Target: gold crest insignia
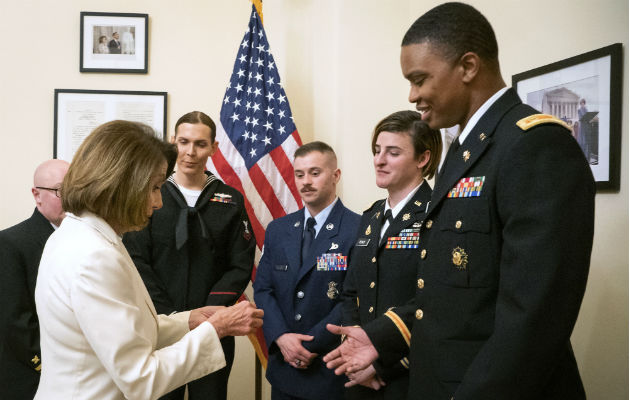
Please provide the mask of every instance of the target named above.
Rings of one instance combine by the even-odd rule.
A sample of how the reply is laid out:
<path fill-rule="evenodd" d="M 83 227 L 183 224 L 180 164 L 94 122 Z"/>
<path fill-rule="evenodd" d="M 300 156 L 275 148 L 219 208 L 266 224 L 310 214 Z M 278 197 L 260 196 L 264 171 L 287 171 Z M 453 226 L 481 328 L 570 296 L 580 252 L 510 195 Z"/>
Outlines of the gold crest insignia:
<path fill-rule="evenodd" d="M 328 283 L 327 297 L 332 300 L 333 300 L 338 297 L 339 293 L 339 291 L 337 288 L 337 282 L 332 281 Z"/>
<path fill-rule="evenodd" d="M 374 214 L 373 218 L 378 219 L 380 216 L 381 212 L 379 211 Z"/>
<path fill-rule="evenodd" d="M 405 221 L 409 220 L 410 219 L 410 215 L 411 214 L 407 213 L 403 215 L 402 220 Z"/>
<path fill-rule="evenodd" d="M 460 270 L 465 270 L 467 265 L 468 260 L 468 256 L 464 249 L 460 248 L 461 247 L 456 247 L 452 252 L 452 261 L 455 266 Z"/>
<path fill-rule="evenodd" d="M 371 233 L 371 225 L 369 225 L 365 232 L 365 235 L 370 235 Z"/>
<path fill-rule="evenodd" d="M 469 150 L 465 150 L 463 153 L 463 159 L 466 163 L 468 161 L 471 155 L 470 151 Z"/>

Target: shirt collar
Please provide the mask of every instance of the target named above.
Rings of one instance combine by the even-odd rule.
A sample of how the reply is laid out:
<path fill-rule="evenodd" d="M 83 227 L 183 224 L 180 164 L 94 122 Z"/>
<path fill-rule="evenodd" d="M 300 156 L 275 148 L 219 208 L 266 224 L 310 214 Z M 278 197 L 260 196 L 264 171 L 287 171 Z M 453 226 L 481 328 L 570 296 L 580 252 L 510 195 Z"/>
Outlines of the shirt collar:
<path fill-rule="evenodd" d="M 315 229 L 316 237 L 322 226 L 323 226 L 335 205 L 338 200 L 338 197 L 335 197 L 334 201 L 321 211 L 314 217 L 316 224 L 314 228 Z M 304 226 L 306 226 L 306 222 L 311 215 L 307 208 L 304 207 L 305 212 L 304 213 Z"/>
<path fill-rule="evenodd" d="M 460 144 L 462 144 L 470 132 L 481 118 L 488 110 L 508 89 L 508 87 L 504 87 L 498 91 L 485 102 L 473 115 L 469 120 L 467 124 L 461 133 L 458 138 Z"/>
<path fill-rule="evenodd" d="M 402 209 L 416 193 L 424 181 L 423 180 L 420 184 L 410 191 L 408 195 L 395 206 L 396 207 L 391 208 L 389 204 L 389 198 L 387 199 L 385 203 L 385 207 L 383 212 L 385 212 L 389 209 L 393 210 L 392 211 L 392 218 L 396 218 L 397 215 Z"/>

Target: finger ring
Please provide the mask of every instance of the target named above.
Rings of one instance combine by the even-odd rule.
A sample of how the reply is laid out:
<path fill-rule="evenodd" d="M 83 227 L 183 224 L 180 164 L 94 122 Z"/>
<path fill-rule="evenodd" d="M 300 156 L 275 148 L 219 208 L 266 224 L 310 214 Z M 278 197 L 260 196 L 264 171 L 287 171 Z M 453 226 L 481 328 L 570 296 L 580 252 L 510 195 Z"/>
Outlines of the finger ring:
<path fill-rule="evenodd" d="M 301 362 L 302 364 L 301 360 L 296 360 L 295 364 L 297 365 L 295 366 L 299 366 L 297 367 L 301 366 Z"/>

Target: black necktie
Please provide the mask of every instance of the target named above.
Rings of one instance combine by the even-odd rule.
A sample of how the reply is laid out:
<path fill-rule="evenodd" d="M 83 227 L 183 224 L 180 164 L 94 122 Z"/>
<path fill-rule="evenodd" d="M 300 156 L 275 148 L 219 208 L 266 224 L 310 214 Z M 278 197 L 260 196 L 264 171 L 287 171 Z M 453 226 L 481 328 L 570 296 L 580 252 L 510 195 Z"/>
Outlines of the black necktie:
<path fill-rule="evenodd" d="M 302 265 L 304 265 L 306 257 L 308 256 L 312 243 L 315 237 L 315 231 L 314 226 L 316 225 L 316 221 L 313 217 L 309 217 L 306 223 L 305 229 L 303 233 L 302 248 L 302 252 L 301 257 L 302 261 Z"/>
<path fill-rule="evenodd" d="M 381 230 L 387 220 L 389 223 L 388 229 L 393 223 L 394 218 L 393 218 L 391 209 L 387 209 L 383 215 L 383 218 L 381 222 Z M 385 236 L 383 231 L 383 235 L 381 239 L 380 238 L 380 242 L 381 244 L 386 237 L 386 234 Z M 381 233 L 380 231 L 379 234 Z"/>

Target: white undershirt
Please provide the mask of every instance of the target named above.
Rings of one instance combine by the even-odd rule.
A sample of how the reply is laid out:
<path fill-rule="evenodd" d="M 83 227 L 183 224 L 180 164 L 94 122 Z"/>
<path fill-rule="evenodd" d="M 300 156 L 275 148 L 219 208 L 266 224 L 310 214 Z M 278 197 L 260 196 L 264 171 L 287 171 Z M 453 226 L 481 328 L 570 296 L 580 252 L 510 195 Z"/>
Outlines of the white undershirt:
<path fill-rule="evenodd" d="M 389 209 L 391 209 L 392 215 L 392 219 L 395 219 L 398 214 L 402 209 L 411 199 L 416 193 L 424 181 L 417 186 L 409 192 L 407 196 L 402 200 L 394 207 L 390 207 L 389 198 L 386 201 L 385 206 L 383 212 L 384 213 Z M 381 240 L 389 225 L 389 220 L 384 220 L 380 234 Z"/>
<path fill-rule="evenodd" d="M 498 91 L 485 102 L 473 115 L 469 120 L 461 133 L 458 138 L 460 146 L 466 138 L 470 132 L 481 118 L 488 110 L 508 89 L 508 87 L 504 87 Z"/>
<path fill-rule="evenodd" d="M 178 188 L 183 195 L 189 207 L 194 207 L 202 191 L 203 190 L 193 190 L 185 188 L 182 186 L 178 186 Z"/>

